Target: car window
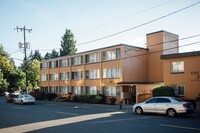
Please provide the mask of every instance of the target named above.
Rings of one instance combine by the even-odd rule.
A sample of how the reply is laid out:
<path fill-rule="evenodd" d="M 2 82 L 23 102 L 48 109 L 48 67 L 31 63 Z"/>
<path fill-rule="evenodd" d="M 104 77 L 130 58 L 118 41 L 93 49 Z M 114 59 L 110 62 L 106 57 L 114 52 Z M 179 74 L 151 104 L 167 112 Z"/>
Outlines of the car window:
<path fill-rule="evenodd" d="M 158 99 L 159 98 L 154 98 L 149 100 L 145 103 L 156 103 Z"/>
<path fill-rule="evenodd" d="M 158 101 L 158 103 L 171 103 L 171 101 L 167 98 L 159 98 Z"/>
<path fill-rule="evenodd" d="M 180 99 L 174 98 L 173 99 L 179 102 L 183 102 L 185 101 Z"/>

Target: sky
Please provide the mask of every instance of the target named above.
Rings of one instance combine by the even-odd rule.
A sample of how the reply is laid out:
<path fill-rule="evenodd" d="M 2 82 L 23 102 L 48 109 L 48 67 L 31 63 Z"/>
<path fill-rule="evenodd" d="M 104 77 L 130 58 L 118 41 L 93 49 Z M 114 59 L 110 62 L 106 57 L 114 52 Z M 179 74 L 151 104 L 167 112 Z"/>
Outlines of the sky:
<path fill-rule="evenodd" d="M 23 32 L 17 32 L 14 28 L 18 27 L 32 29 L 30 33 L 26 31 L 26 41 L 30 43 L 30 49 L 27 50 L 27 55 L 29 55 L 31 50 L 39 50 L 43 56 L 48 52 L 51 52 L 54 48 L 59 52 L 61 38 L 64 34 L 66 29 L 70 29 L 75 36 L 77 52 L 82 52 L 114 45 L 122 43 L 145 48 L 146 38 L 146 34 L 158 31 L 163 30 L 179 35 L 179 40 L 180 52 L 200 51 L 200 36 L 193 37 L 189 39 L 182 39 L 184 38 L 196 35 L 200 35 L 200 3 L 180 11 L 179 10 L 189 6 L 200 1 L 198 0 L 0 0 L 0 44 L 2 44 L 4 48 L 14 60 L 18 67 L 24 58 L 24 54 L 23 50 L 19 48 L 18 43 L 23 41 Z M 197 43 L 186 46 L 183 45 L 194 43 Z M 166 16 L 166 15 L 173 13 L 172 15 Z M 90 41 L 97 40 L 99 41 L 90 42 Z M 114 36 L 103 38 L 112 35 Z M 121 34 L 114 35 L 114 34 L 119 33 Z"/>

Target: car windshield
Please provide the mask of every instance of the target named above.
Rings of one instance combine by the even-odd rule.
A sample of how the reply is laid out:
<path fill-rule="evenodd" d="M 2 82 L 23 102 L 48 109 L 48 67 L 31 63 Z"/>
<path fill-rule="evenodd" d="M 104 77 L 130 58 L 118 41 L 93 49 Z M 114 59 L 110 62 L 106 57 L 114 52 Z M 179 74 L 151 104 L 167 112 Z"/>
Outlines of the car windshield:
<path fill-rule="evenodd" d="M 18 96 L 16 95 L 10 95 L 10 97 L 15 98 Z"/>

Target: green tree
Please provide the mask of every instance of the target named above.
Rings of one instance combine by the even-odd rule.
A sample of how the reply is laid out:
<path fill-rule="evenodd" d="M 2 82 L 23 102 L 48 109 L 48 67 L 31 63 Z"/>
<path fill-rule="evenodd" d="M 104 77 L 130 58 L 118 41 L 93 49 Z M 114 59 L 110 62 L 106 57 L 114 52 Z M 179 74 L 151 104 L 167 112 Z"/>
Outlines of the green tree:
<path fill-rule="evenodd" d="M 59 53 L 54 49 L 53 48 L 51 55 L 50 56 L 51 58 L 55 58 L 59 56 Z"/>
<path fill-rule="evenodd" d="M 66 29 L 66 30 L 65 34 L 60 38 L 62 39 L 61 42 L 60 56 L 70 55 L 71 54 L 75 54 L 77 52 L 77 48 L 75 47 L 76 41 L 74 38 L 74 34 L 72 33 L 70 29 Z"/>
<path fill-rule="evenodd" d="M 40 66 L 40 62 L 37 60 L 33 60 L 32 62 L 28 63 L 28 76 L 29 86 L 32 88 L 30 89 L 34 89 L 38 87 L 40 78 L 39 74 Z"/>
<path fill-rule="evenodd" d="M 51 58 L 51 54 L 47 52 L 44 57 L 44 59 L 50 59 Z"/>
<path fill-rule="evenodd" d="M 3 45 L 1 43 L 0 48 L 0 56 L 2 56 L 8 58 L 10 56 L 8 54 L 4 49 Z"/>
<path fill-rule="evenodd" d="M 0 68 L 0 92 L 2 92 L 7 88 L 9 84 L 6 79 L 5 80 L 2 72 Z"/>
<path fill-rule="evenodd" d="M 29 59 L 32 60 L 36 59 L 40 61 L 43 59 L 43 58 L 40 52 L 38 51 L 40 50 L 36 50 L 35 49 L 34 54 L 32 50 L 29 56 Z"/>

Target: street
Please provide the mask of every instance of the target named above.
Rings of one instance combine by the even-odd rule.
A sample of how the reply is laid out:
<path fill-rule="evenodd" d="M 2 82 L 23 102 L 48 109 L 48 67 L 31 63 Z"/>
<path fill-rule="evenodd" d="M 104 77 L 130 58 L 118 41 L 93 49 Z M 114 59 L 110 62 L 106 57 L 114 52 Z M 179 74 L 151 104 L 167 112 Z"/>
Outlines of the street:
<path fill-rule="evenodd" d="M 198 112 L 184 116 L 179 116 L 175 118 L 170 118 L 164 115 L 146 114 L 140 116 L 135 114 L 131 110 L 131 106 L 127 106 L 122 110 L 118 110 L 117 106 L 107 105 L 88 104 L 65 102 L 39 101 L 37 101 L 35 105 L 22 105 L 10 103 L 6 103 L 5 97 L 0 97 L 0 133 L 18 133 L 22 132 L 47 133 L 45 132 L 52 133 L 68 132 L 83 133 L 134 133 L 150 133 L 154 132 L 165 133 L 175 133 L 179 132 L 186 133 L 193 133 L 200 132 L 200 113 Z"/>

